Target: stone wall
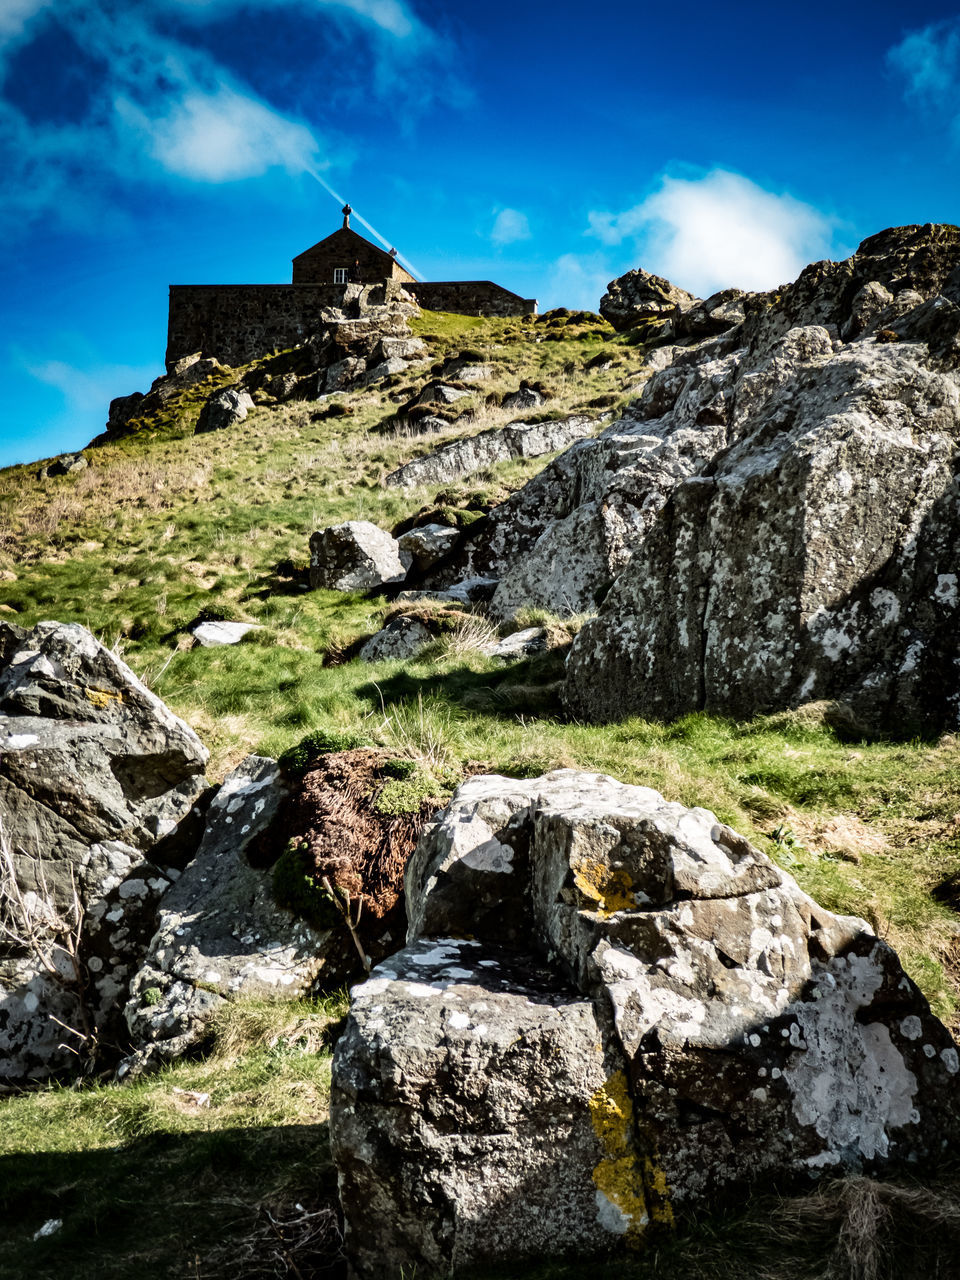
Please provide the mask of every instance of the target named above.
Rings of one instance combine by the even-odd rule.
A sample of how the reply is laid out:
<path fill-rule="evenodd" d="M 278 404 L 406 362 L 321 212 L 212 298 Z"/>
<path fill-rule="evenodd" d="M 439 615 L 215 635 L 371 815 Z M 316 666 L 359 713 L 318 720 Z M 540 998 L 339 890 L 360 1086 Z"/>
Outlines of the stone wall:
<path fill-rule="evenodd" d="M 179 358 L 199 351 L 234 367 L 269 353 L 297 345 L 323 326 L 323 309 L 351 304 L 381 305 L 403 288 L 427 309 L 473 315 L 517 316 L 536 312 L 536 301 L 525 299 L 489 281 L 400 283 L 381 280 L 378 284 L 346 285 L 307 283 L 268 285 L 171 285 L 166 360 L 168 369 Z"/>
<path fill-rule="evenodd" d="M 419 305 L 425 309 L 471 315 L 508 316 L 517 316 L 536 313 L 538 302 L 534 299 L 526 299 L 490 281 L 449 281 L 445 282 L 420 282 L 407 286 L 409 292 L 415 296 Z"/>
<path fill-rule="evenodd" d="M 180 357 L 199 351 L 233 367 L 272 352 L 297 345 L 323 326 L 323 309 L 361 302 L 366 305 L 382 305 L 399 287 L 383 282 L 376 285 L 291 284 L 275 285 L 171 285 L 166 360 L 168 369 Z"/>

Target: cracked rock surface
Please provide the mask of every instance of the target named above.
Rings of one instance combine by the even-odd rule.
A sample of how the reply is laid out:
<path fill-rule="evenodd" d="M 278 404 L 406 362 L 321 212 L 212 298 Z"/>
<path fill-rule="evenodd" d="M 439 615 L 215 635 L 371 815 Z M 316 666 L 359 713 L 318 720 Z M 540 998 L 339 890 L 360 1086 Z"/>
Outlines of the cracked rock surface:
<path fill-rule="evenodd" d="M 668 438 L 701 427 L 713 448 L 671 486 L 594 619 L 576 638 L 568 665 L 564 700 L 573 714 L 603 721 L 631 714 L 670 718 L 699 708 L 743 717 L 825 698 L 845 702 L 866 726 L 931 733 L 956 726 L 960 712 L 957 563 L 960 552 L 960 482 L 956 468 L 960 417 L 960 234 L 955 227 L 900 228 L 867 240 L 847 262 L 813 264 L 778 299 L 753 298 L 744 323 L 723 337 L 689 351 L 650 379 L 638 408 L 650 431 Z M 718 363 L 716 349 L 733 349 Z"/>
<path fill-rule="evenodd" d="M 79 625 L 42 622 L 29 631 L 0 622 L 0 818 L 13 869 L 29 915 L 38 923 L 41 949 L 53 961 L 57 976 L 48 972 L 37 949 L 12 944 L 10 933 L 25 934 L 24 913 L 7 903 L 3 920 L 6 941 L 0 942 L 0 1076 L 13 1079 L 42 1077 L 76 1060 L 61 1044 L 67 1038 L 50 1014 L 75 1027 L 82 1023 L 81 1004 L 95 1027 L 104 1037 L 114 1029 L 131 973 L 153 928 L 156 901 L 197 845 L 195 804 L 207 788 L 203 772 L 209 754 L 194 733 L 139 681 L 126 664 Z M 58 942 L 64 934 L 55 922 L 73 919 L 74 892 L 84 915 L 79 954 L 83 974 L 80 985 Z"/>
<path fill-rule="evenodd" d="M 251 755 L 226 778 L 210 804 L 203 839 L 196 856 L 160 902 L 157 928 L 143 962 L 133 979 L 125 1012 L 127 1025 L 138 1050 L 126 1061 L 124 1074 L 180 1055 L 200 1038 L 208 1021 L 224 1000 L 236 995 L 291 998 L 308 992 L 321 969 L 327 936 L 274 904 L 269 870 L 251 866 L 246 855 L 252 843 L 271 825 L 285 792 L 275 760 Z"/>
<path fill-rule="evenodd" d="M 571 769 L 532 779 L 471 777 L 422 837 L 407 872 L 408 944 L 356 989 L 348 1027 L 335 1052 L 331 1124 L 351 1261 L 358 1277 L 397 1277 L 416 1260 L 427 1276 L 447 1276 L 466 1266 L 550 1255 L 588 1256 L 642 1241 L 656 1228 L 729 1188 L 907 1163 L 933 1157 L 957 1134 L 957 1048 L 891 950 L 861 920 L 825 912 L 761 852 L 707 811 L 667 802 L 652 790 Z"/>

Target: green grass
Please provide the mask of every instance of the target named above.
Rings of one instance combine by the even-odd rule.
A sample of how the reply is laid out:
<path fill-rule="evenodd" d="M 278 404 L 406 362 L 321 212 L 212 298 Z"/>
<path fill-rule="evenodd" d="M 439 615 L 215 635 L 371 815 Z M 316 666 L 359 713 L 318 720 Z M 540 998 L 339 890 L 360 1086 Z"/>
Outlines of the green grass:
<path fill-rule="evenodd" d="M 301 1001 L 286 1005 L 240 1002 L 227 1006 L 213 1030 L 212 1050 L 204 1060 L 178 1063 L 141 1082 L 70 1089 L 53 1087 L 0 1100 L 0 1278 L 14 1280 L 30 1275 L 42 1280 L 119 1280 L 126 1277 L 227 1279 L 247 1273 L 244 1261 L 272 1236 L 266 1213 L 282 1218 L 298 1217 L 297 1203 L 312 1211 L 329 1208 L 335 1200 L 335 1178 L 329 1159 L 327 1117 L 331 1049 L 326 1043 L 346 1009 L 343 995 L 324 1002 Z M 32 1239 L 52 1219 L 63 1223 L 50 1237 Z"/>

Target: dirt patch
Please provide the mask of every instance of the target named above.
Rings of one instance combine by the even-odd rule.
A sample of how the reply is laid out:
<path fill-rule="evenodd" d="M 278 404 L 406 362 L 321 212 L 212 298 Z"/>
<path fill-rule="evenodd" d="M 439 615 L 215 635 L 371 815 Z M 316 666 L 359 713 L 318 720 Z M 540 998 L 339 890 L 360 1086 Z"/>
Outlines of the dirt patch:
<path fill-rule="evenodd" d="M 365 953 L 374 964 L 401 946 L 405 934 L 404 871 L 426 822 L 437 806 L 410 786 L 410 811 L 384 812 L 377 808 L 385 794 L 396 798 L 398 764 L 382 750 L 360 748 L 323 755 L 291 784 L 291 792 L 256 852 L 266 854 L 284 849 L 274 868 L 274 889 L 278 902 L 333 933 L 323 972 L 324 985 L 329 989 L 349 980 L 361 970 L 356 943 L 346 922 L 347 913 Z"/>

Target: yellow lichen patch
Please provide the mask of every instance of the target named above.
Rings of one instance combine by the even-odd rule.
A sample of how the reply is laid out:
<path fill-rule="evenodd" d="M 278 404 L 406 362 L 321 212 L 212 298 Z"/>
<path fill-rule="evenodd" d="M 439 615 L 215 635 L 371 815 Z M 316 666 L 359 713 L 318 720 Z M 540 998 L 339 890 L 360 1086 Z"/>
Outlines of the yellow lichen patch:
<path fill-rule="evenodd" d="M 644 1179 L 648 1212 L 652 1221 L 666 1227 L 672 1228 L 674 1224 L 674 1216 L 669 1196 L 669 1188 L 664 1170 L 657 1166 L 649 1155 L 644 1160 Z"/>
<path fill-rule="evenodd" d="M 84 690 L 85 697 L 96 707 L 102 710 L 114 702 L 121 704 L 123 700 L 121 692 L 114 693 L 107 691 L 88 688 Z"/>
<path fill-rule="evenodd" d="M 636 905 L 629 876 L 622 870 L 613 870 L 597 859 L 583 858 L 573 863 L 574 881 L 577 888 L 583 895 L 597 904 L 597 910 L 602 918 L 608 918 L 619 911 L 633 909 Z"/>
<path fill-rule="evenodd" d="M 627 1242 L 632 1247 L 638 1246 L 650 1219 L 644 1189 L 643 1171 L 637 1159 L 633 1141 L 632 1104 L 624 1072 L 618 1072 L 608 1079 L 592 1096 L 589 1103 L 593 1128 L 606 1155 L 593 1170 L 593 1183 L 611 1207 L 611 1213 L 617 1213 Z"/>
<path fill-rule="evenodd" d="M 633 1108 L 625 1074 L 617 1071 L 594 1093 L 589 1104 L 593 1127 L 605 1155 L 593 1171 L 592 1177 L 595 1186 L 609 1204 L 609 1222 L 615 1215 L 629 1247 L 638 1247 L 650 1222 L 673 1227 L 673 1217 L 666 1176 L 649 1155 L 639 1158 L 636 1150 L 633 1121 Z"/>

